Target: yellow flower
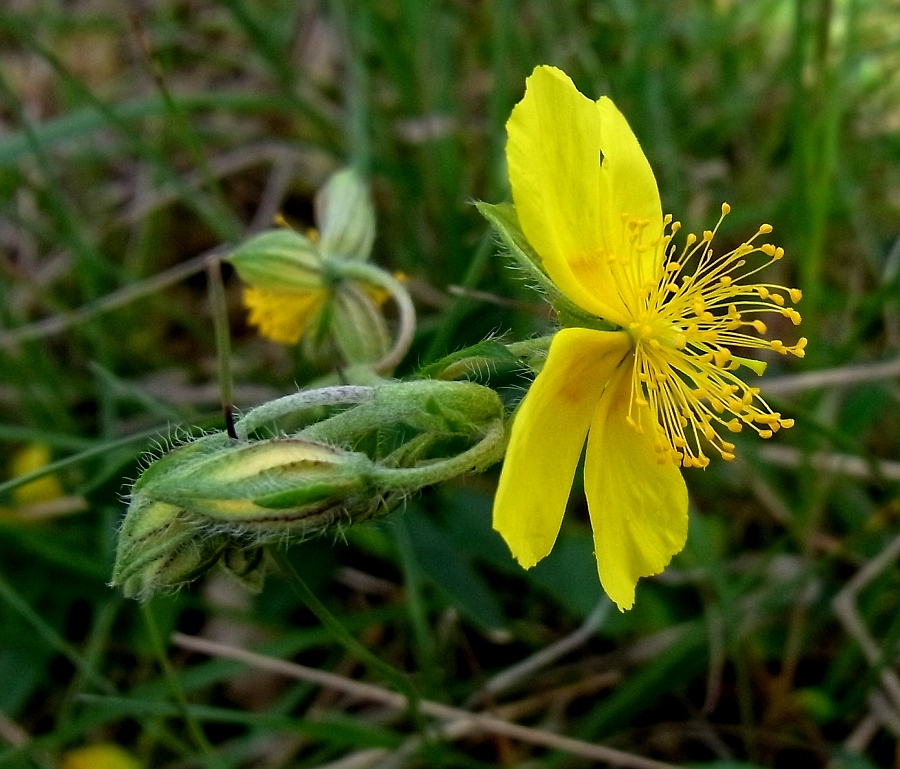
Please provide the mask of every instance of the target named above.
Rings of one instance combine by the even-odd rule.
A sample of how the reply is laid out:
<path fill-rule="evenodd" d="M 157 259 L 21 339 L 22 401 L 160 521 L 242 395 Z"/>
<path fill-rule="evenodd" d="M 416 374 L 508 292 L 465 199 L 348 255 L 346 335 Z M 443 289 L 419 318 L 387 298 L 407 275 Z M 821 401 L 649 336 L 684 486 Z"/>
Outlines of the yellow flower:
<path fill-rule="evenodd" d="M 585 485 L 601 584 L 621 610 L 632 607 L 637 579 L 661 572 L 686 541 L 688 497 L 678 466 L 706 467 L 708 447 L 730 460 L 735 446 L 721 436 L 747 427 L 765 438 L 793 423 L 773 410 L 733 372 L 743 365 L 761 375 L 764 363 L 735 356 L 727 346 L 767 349 L 803 356 L 806 339 L 791 347 L 745 333 L 767 331 L 759 315 L 773 312 L 799 324 L 800 316 L 788 303 L 800 300 L 800 291 L 767 284 L 739 284 L 763 267 L 746 268 L 747 257 L 759 251 L 770 262 L 782 258 L 783 250 L 758 240 L 772 229 L 767 225 L 733 251 L 720 255 L 712 250 L 713 231 L 689 237 L 680 253 L 671 242 L 680 225 L 663 216 L 655 177 L 628 123 L 608 97 L 593 101 L 579 93 L 569 78 L 556 68 L 541 66 L 528 78 L 526 92 L 508 120 L 507 161 L 517 221 L 543 272 L 583 320 L 556 333 L 545 363 L 517 412 L 494 506 L 494 524 L 522 566 L 528 569 L 548 554 L 558 534 L 578 460 L 586 440 Z M 616 331 L 601 330 L 600 317 L 620 327 Z"/>
<path fill-rule="evenodd" d="M 366 183 L 356 172 L 346 169 L 332 175 L 313 200 L 317 227 L 305 235 L 286 228 L 261 233 L 240 244 L 227 257 L 245 284 L 243 299 L 249 312 L 248 321 L 264 336 L 279 343 L 296 344 L 302 340 L 309 357 L 331 359 L 335 352 L 347 363 L 373 363 L 384 358 L 390 346 L 390 338 L 380 306 L 391 292 L 385 290 L 385 278 L 376 267 L 368 264 L 375 235 L 375 215 Z"/>
<path fill-rule="evenodd" d="M 247 322 L 257 327 L 262 335 L 276 342 L 290 345 L 298 343 L 303 335 L 313 328 L 328 297 L 326 288 L 300 288 L 282 291 L 244 286 L 243 301 L 249 312 Z"/>
<path fill-rule="evenodd" d="M 12 492 L 13 500 L 16 505 L 33 505 L 47 502 L 61 498 L 65 494 L 56 475 L 46 475 L 38 479 L 17 488 Z M 52 462 L 49 448 L 45 444 L 33 443 L 25 446 L 14 454 L 11 461 L 11 477 L 16 478 L 26 475 L 41 469 Z"/>
<path fill-rule="evenodd" d="M 68 751 L 63 755 L 60 765 L 62 769 L 141 769 L 141 764 L 129 753 L 115 744 L 109 743 L 97 743 Z"/>

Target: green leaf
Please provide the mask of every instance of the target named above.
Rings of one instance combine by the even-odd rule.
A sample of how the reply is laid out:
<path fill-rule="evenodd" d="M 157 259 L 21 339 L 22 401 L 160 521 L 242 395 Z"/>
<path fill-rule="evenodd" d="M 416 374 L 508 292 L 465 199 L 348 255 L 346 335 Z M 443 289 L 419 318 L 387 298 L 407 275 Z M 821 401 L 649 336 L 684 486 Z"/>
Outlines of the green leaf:
<path fill-rule="evenodd" d="M 418 374 L 427 378 L 447 380 L 459 379 L 471 374 L 501 370 L 513 370 L 521 367 L 521 361 L 503 344 L 493 340 L 485 340 L 474 345 L 452 353 L 421 369 Z"/>
<path fill-rule="evenodd" d="M 482 631 L 493 632 L 506 630 L 507 620 L 493 590 L 473 566 L 469 558 L 464 555 L 459 546 L 444 530 L 412 506 L 406 518 L 415 556 L 422 570 L 462 613 L 475 623 Z"/>

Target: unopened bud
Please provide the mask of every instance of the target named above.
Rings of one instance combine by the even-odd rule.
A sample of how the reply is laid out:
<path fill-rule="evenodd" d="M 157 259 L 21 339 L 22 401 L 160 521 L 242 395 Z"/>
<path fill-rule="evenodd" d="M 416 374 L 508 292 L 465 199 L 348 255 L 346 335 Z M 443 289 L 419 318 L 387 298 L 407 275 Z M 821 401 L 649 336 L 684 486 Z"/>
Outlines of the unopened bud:
<path fill-rule="evenodd" d="M 334 257 L 361 260 L 369 259 L 375 235 L 375 215 L 367 185 L 360 175 L 352 169 L 344 169 L 333 174 L 318 192 L 314 202 L 315 216 L 320 235 L 319 244 L 323 258 Z"/>
<path fill-rule="evenodd" d="M 250 443 L 236 443 L 223 434 L 212 434 L 170 452 L 148 468 L 135 485 L 120 536 L 112 583 L 124 585 L 126 595 L 144 595 L 190 582 L 218 562 L 246 583 L 262 580 L 252 574 L 261 563 L 253 549 L 262 543 L 293 535 L 303 538 L 371 517 L 383 501 L 372 481 L 372 463 L 365 455 L 314 442 L 291 438 L 277 438 Z"/>
<path fill-rule="evenodd" d="M 391 338 L 383 316 L 375 301 L 369 294 L 350 283 L 345 283 L 335 293 L 333 301 L 333 313 L 331 317 L 331 329 L 334 340 L 344 360 L 350 363 L 371 363 L 382 359 L 391 347 Z"/>
<path fill-rule="evenodd" d="M 324 290 L 322 260 L 313 242 L 296 231 L 287 228 L 268 231 L 252 237 L 232 251 L 227 258 L 243 281 L 253 288 L 276 292 Z"/>

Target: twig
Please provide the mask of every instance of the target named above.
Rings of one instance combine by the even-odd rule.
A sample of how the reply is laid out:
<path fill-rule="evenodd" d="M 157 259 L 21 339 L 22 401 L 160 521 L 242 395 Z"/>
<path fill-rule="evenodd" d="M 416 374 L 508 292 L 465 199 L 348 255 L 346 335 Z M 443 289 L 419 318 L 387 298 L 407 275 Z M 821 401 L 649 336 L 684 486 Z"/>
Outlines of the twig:
<path fill-rule="evenodd" d="M 860 591 L 886 569 L 900 556 L 900 536 L 896 536 L 882 552 L 859 570 L 850 581 L 833 599 L 832 606 L 835 614 L 848 634 L 858 642 L 870 666 L 881 669 L 880 674 L 881 681 L 894 709 L 900 712 L 900 677 L 894 669 L 887 666 L 881 649 L 869 632 L 857 610 L 856 599 Z"/>
<path fill-rule="evenodd" d="M 370 769 L 375 766 L 376 762 L 390 754 L 390 750 L 385 748 L 373 748 L 358 751 L 349 755 L 342 759 L 317 766 L 313 769 Z"/>
<path fill-rule="evenodd" d="M 487 714 L 475 713 L 427 700 L 420 700 L 419 706 L 422 713 L 439 719 L 473 724 L 481 731 L 502 735 L 628 769 L 675 769 L 673 765 L 603 746 L 512 723 Z M 408 706 L 407 697 L 380 687 L 286 661 L 272 658 L 242 649 L 175 632 L 170 640 L 176 646 L 200 653 L 242 661 L 256 668 L 268 670 L 293 678 L 336 689 L 356 698 L 377 702 L 392 708 L 406 710 Z"/>
<path fill-rule="evenodd" d="M 466 702 L 466 707 L 472 707 L 496 696 L 503 691 L 508 690 L 540 669 L 549 665 L 585 643 L 605 622 L 612 604 L 604 598 L 591 612 L 580 627 L 571 633 L 503 671 L 490 679 L 474 694 Z"/>
<path fill-rule="evenodd" d="M 789 376 L 777 377 L 765 380 L 765 390 L 767 395 L 786 395 L 819 388 L 844 386 L 859 383 L 900 377 L 900 360 L 877 363 L 839 367 Z"/>
<path fill-rule="evenodd" d="M 0 347 L 7 347 L 57 334 L 73 326 L 87 321 L 98 315 L 128 304 L 176 283 L 201 271 L 211 262 L 225 252 L 227 246 L 218 246 L 191 259 L 137 283 L 128 285 L 97 300 L 86 304 L 74 310 L 56 315 L 33 323 L 0 333 Z"/>
<path fill-rule="evenodd" d="M 828 453 L 822 452 L 808 455 L 792 447 L 776 445 L 768 445 L 759 449 L 758 455 L 760 459 L 773 464 L 791 468 L 796 468 L 806 464 L 818 470 L 864 479 L 882 479 L 892 481 L 900 481 L 900 462 L 885 460 L 867 460 L 858 456 L 836 453 Z"/>
<path fill-rule="evenodd" d="M 0 711 L 0 738 L 14 747 L 22 747 L 30 742 L 31 738 L 27 731 L 9 717 L 4 712 Z"/>

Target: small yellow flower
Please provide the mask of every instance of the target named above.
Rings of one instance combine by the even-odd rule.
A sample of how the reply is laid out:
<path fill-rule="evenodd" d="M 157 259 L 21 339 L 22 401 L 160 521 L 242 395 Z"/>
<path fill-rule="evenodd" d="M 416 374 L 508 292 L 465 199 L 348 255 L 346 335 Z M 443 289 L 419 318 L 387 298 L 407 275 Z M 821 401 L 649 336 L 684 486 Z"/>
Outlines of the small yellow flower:
<path fill-rule="evenodd" d="M 390 346 L 390 339 L 380 306 L 389 294 L 380 283 L 371 286 L 371 280 L 360 280 L 358 267 L 365 267 L 371 253 L 375 232 L 375 217 L 366 182 L 355 172 L 346 168 L 332 175 L 315 197 L 315 218 L 318 228 L 304 234 L 285 228 L 258 234 L 236 248 L 227 258 L 245 283 L 244 303 L 249 312 L 248 320 L 263 336 L 282 344 L 295 344 L 303 340 L 307 345 L 306 352 L 316 359 L 321 351 L 331 356 L 330 338 L 346 363 L 372 363 L 383 358 Z M 370 275 L 377 269 L 369 266 Z"/>
<path fill-rule="evenodd" d="M 289 345 L 296 344 L 315 324 L 328 297 L 326 288 L 312 289 L 301 288 L 281 291 L 245 286 L 243 294 L 244 305 L 249 311 L 248 322 L 259 329 L 262 335 L 276 342 Z"/>
<path fill-rule="evenodd" d="M 632 607 L 637 579 L 660 572 L 684 545 L 687 533 L 687 491 L 678 467 L 706 467 L 708 445 L 725 459 L 733 459 L 734 445 L 722 435 L 750 428 L 764 438 L 793 423 L 776 412 L 734 373 L 742 364 L 761 375 L 765 364 L 733 355 L 728 346 L 763 349 L 803 356 L 806 339 L 792 346 L 745 333 L 766 333 L 760 314 L 773 312 L 798 324 L 801 316 L 789 304 L 800 300 L 800 291 L 769 284 L 740 284 L 763 267 L 746 269 L 747 256 L 759 252 L 771 262 L 781 258 L 784 250 L 759 240 L 772 229 L 767 225 L 733 251 L 719 255 L 711 248 L 715 230 L 688 237 L 680 254 L 670 242 L 681 225 L 663 216 L 655 177 L 629 125 L 610 99 L 589 100 L 556 68 L 541 66 L 528 78 L 526 93 L 508 120 L 507 159 L 515 209 L 522 232 L 540 259 L 540 266 L 559 291 L 587 316 L 609 320 L 621 329 L 607 332 L 590 326 L 562 328 L 554 338 L 544 365 L 517 412 L 494 506 L 494 524 L 522 566 L 528 569 L 549 553 L 558 534 L 578 460 L 586 440 L 585 485 L 601 584 L 621 610 Z"/>
<path fill-rule="evenodd" d="M 63 490 L 57 477 L 51 473 L 15 489 L 12 494 L 13 500 L 16 505 L 30 505 L 43 503 L 58 499 L 64 495 Z M 33 443 L 25 446 L 14 454 L 11 461 L 11 477 L 16 478 L 26 475 L 41 469 L 52 462 L 49 448 L 45 444 Z"/>
<path fill-rule="evenodd" d="M 141 764 L 129 753 L 122 748 L 112 743 L 97 743 L 68 751 L 63 755 L 60 763 L 61 769 L 141 769 Z"/>

